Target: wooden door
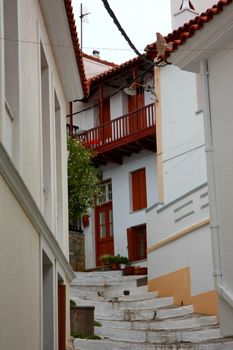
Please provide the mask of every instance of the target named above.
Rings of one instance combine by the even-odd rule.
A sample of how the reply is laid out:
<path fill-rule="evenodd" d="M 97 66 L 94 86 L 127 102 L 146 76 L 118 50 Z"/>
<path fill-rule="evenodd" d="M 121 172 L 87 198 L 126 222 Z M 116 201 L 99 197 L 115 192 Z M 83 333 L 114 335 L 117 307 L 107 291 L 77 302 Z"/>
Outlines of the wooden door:
<path fill-rule="evenodd" d="M 109 254 L 114 255 L 114 238 L 113 225 L 113 221 L 112 202 L 108 202 L 108 203 L 103 204 L 100 206 L 96 207 L 95 211 L 96 235 L 96 265 L 99 266 L 100 262 L 99 257 L 104 254 Z"/>
<path fill-rule="evenodd" d="M 110 109 L 110 100 L 109 98 L 102 100 L 102 105 L 100 109 L 99 117 L 100 135 L 100 139 L 102 142 L 103 143 L 107 142 L 111 139 L 112 133 L 111 125 L 110 120 L 111 122 Z"/>
<path fill-rule="evenodd" d="M 145 224 L 137 226 L 128 228 L 127 231 L 128 251 L 129 262 L 130 261 L 135 261 L 142 260 L 147 258 L 147 247 L 146 230 L 146 226 Z"/>
<path fill-rule="evenodd" d="M 58 288 L 58 349 L 61 350 L 65 350 L 66 348 L 66 286 L 64 285 L 60 285 L 59 283 Z"/>
<path fill-rule="evenodd" d="M 145 105 L 144 96 L 144 92 L 142 88 L 138 88 L 137 91 L 136 95 L 128 97 L 128 112 L 130 113 L 129 120 L 129 129 L 130 133 L 134 133 L 138 131 L 142 130 L 146 128 L 146 115 L 144 107 Z"/>
<path fill-rule="evenodd" d="M 146 120 L 145 106 L 145 102 L 144 91 L 141 89 L 139 89 L 137 96 L 137 103 L 138 115 L 138 119 L 139 129 L 141 130 L 145 129 L 147 125 Z"/>

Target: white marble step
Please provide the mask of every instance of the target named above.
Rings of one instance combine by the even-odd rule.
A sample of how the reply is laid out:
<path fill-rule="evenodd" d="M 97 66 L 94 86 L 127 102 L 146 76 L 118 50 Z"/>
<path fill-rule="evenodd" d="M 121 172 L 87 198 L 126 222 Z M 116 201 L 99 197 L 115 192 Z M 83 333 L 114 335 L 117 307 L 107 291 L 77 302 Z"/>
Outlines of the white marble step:
<path fill-rule="evenodd" d="M 127 301 L 113 302 L 112 304 L 113 308 L 118 308 L 116 309 L 123 308 L 127 308 L 128 310 L 143 309 L 148 308 L 146 309 L 153 308 L 165 307 L 168 306 L 173 305 L 173 297 L 164 297 L 162 298 L 156 298 L 143 300 L 135 301 L 130 301 L 132 300 Z"/>
<path fill-rule="evenodd" d="M 87 285 L 85 286 L 94 285 L 101 285 L 103 284 L 108 285 L 112 285 L 124 283 L 128 283 L 133 281 L 135 282 L 139 279 L 145 277 L 145 276 L 131 275 L 133 276 L 120 276 L 106 277 L 108 276 L 87 277 L 83 276 L 77 277 L 73 280 L 71 284 L 72 286 L 79 285 Z"/>
<path fill-rule="evenodd" d="M 109 278 L 113 277 L 117 277 L 122 276 L 122 270 L 111 270 L 109 271 L 99 271 L 81 272 L 75 272 L 75 276 L 79 278 L 82 277 L 88 278 L 89 277 L 109 277 Z"/>
<path fill-rule="evenodd" d="M 199 329 L 189 330 L 185 329 L 173 331 L 169 330 L 165 331 L 150 331 L 128 330 L 116 328 L 110 328 L 96 327 L 95 332 L 99 336 L 108 338 L 112 340 L 137 342 L 138 343 L 166 344 L 176 344 L 182 342 L 189 342 L 198 343 L 204 341 L 208 341 L 212 339 L 217 339 L 221 338 L 219 327 L 206 327 L 203 329 Z"/>
<path fill-rule="evenodd" d="M 215 316 L 201 316 L 194 315 L 187 317 L 182 317 L 174 319 L 148 321 L 136 321 L 132 322 L 126 321 L 117 321 L 97 319 L 102 325 L 103 328 L 117 328 L 127 330 L 174 330 L 194 328 L 199 328 L 205 326 L 216 325 L 218 321 Z"/>
<path fill-rule="evenodd" d="M 123 342 L 107 340 L 93 340 L 75 339 L 75 348 L 79 350 L 138 350 L 188 350 L 186 349 L 193 350 L 233 350 L 233 341 L 226 342 L 228 341 L 214 343 L 200 344 L 193 344 L 195 343 L 187 344 L 155 344 L 128 342 Z"/>
<path fill-rule="evenodd" d="M 134 286 L 130 285 L 127 290 L 127 285 L 123 285 L 116 288 L 116 286 L 112 287 L 104 287 L 92 288 L 87 287 L 83 286 L 74 286 L 70 288 L 70 297 L 75 296 L 83 299 L 92 300 L 97 300 L 108 301 L 114 299 L 112 298 L 117 298 L 121 297 L 122 301 L 129 299 L 130 300 L 136 300 L 141 298 L 142 300 L 144 295 L 145 297 L 144 299 L 155 297 L 158 294 L 155 292 L 147 292 L 147 286 L 139 287 Z M 124 290 L 130 293 L 128 297 L 124 296 Z"/>
<path fill-rule="evenodd" d="M 152 308 L 148 309 L 132 310 L 125 309 L 115 310 L 111 310 L 107 312 L 95 312 L 95 317 L 104 320 L 115 320 L 136 321 L 140 321 L 155 320 L 153 319 L 160 320 L 170 318 L 180 317 L 189 315 L 193 313 L 193 306 L 189 305 L 188 306 L 178 307 L 172 307 L 157 309 Z"/>
<path fill-rule="evenodd" d="M 126 301 L 120 302 L 116 301 L 108 302 L 96 300 L 88 300 L 73 296 L 71 299 L 75 301 L 77 305 L 85 305 L 94 306 L 98 309 L 108 310 L 113 309 L 117 310 L 119 309 L 138 310 L 148 308 L 146 309 L 155 308 L 153 309 L 158 308 L 165 307 L 173 305 L 173 298 L 171 297 L 157 298 L 142 300 L 136 301 Z"/>
<path fill-rule="evenodd" d="M 156 298 L 158 294 L 157 292 L 143 292 L 145 293 L 137 294 L 133 294 L 126 296 L 122 296 L 118 297 L 118 301 L 136 301 L 152 299 Z"/>

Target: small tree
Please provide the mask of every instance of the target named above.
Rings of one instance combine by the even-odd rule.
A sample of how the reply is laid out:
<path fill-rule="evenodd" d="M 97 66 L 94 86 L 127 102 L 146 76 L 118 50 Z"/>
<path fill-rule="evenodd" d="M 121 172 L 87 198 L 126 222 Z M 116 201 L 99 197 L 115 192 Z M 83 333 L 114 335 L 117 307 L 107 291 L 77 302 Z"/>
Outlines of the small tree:
<path fill-rule="evenodd" d="M 69 157 L 68 160 L 68 190 L 69 212 L 69 219 L 70 223 L 75 222 L 79 218 L 88 213 L 88 209 L 94 206 L 96 197 L 100 192 L 99 183 L 101 179 L 101 174 L 99 170 L 93 166 L 92 161 L 94 155 L 92 151 L 83 146 L 81 142 L 73 139 L 69 137 L 68 144 Z"/>

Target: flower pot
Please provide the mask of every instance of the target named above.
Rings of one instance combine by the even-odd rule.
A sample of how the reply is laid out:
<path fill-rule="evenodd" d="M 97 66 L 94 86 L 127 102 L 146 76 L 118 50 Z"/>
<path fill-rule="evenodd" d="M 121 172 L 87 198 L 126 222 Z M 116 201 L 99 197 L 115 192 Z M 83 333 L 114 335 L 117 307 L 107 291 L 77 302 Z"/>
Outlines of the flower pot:
<path fill-rule="evenodd" d="M 85 215 L 82 217 L 82 221 L 84 228 L 89 226 L 89 215 Z"/>
<path fill-rule="evenodd" d="M 124 275 L 126 276 L 130 275 L 134 275 L 134 268 L 135 270 L 134 266 L 126 266 L 124 270 Z"/>
<path fill-rule="evenodd" d="M 141 275 L 141 267 L 135 267 L 134 272 L 135 275 Z"/>
<path fill-rule="evenodd" d="M 141 267 L 140 270 L 140 274 L 143 275 L 147 275 L 148 271 L 147 267 Z"/>
<path fill-rule="evenodd" d="M 120 268 L 119 264 L 115 263 L 112 263 L 111 265 L 111 269 L 114 270 L 119 270 Z"/>

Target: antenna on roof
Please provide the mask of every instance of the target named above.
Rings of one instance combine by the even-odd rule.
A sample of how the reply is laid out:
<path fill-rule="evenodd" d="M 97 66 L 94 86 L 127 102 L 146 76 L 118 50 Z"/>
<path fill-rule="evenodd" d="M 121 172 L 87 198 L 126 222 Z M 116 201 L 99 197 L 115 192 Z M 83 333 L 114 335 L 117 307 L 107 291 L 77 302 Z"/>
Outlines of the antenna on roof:
<path fill-rule="evenodd" d="M 80 5 L 80 17 L 79 15 L 81 22 L 81 36 L 80 34 L 81 38 L 80 36 L 81 44 L 81 50 L 82 52 L 83 42 L 83 23 L 88 23 L 88 19 L 87 18 L 85 19 L 86 16 L 90 14 L 90 12 L 86 12 L 89 10 L 87 8 L 83 7 L 82 2 Z"/>

